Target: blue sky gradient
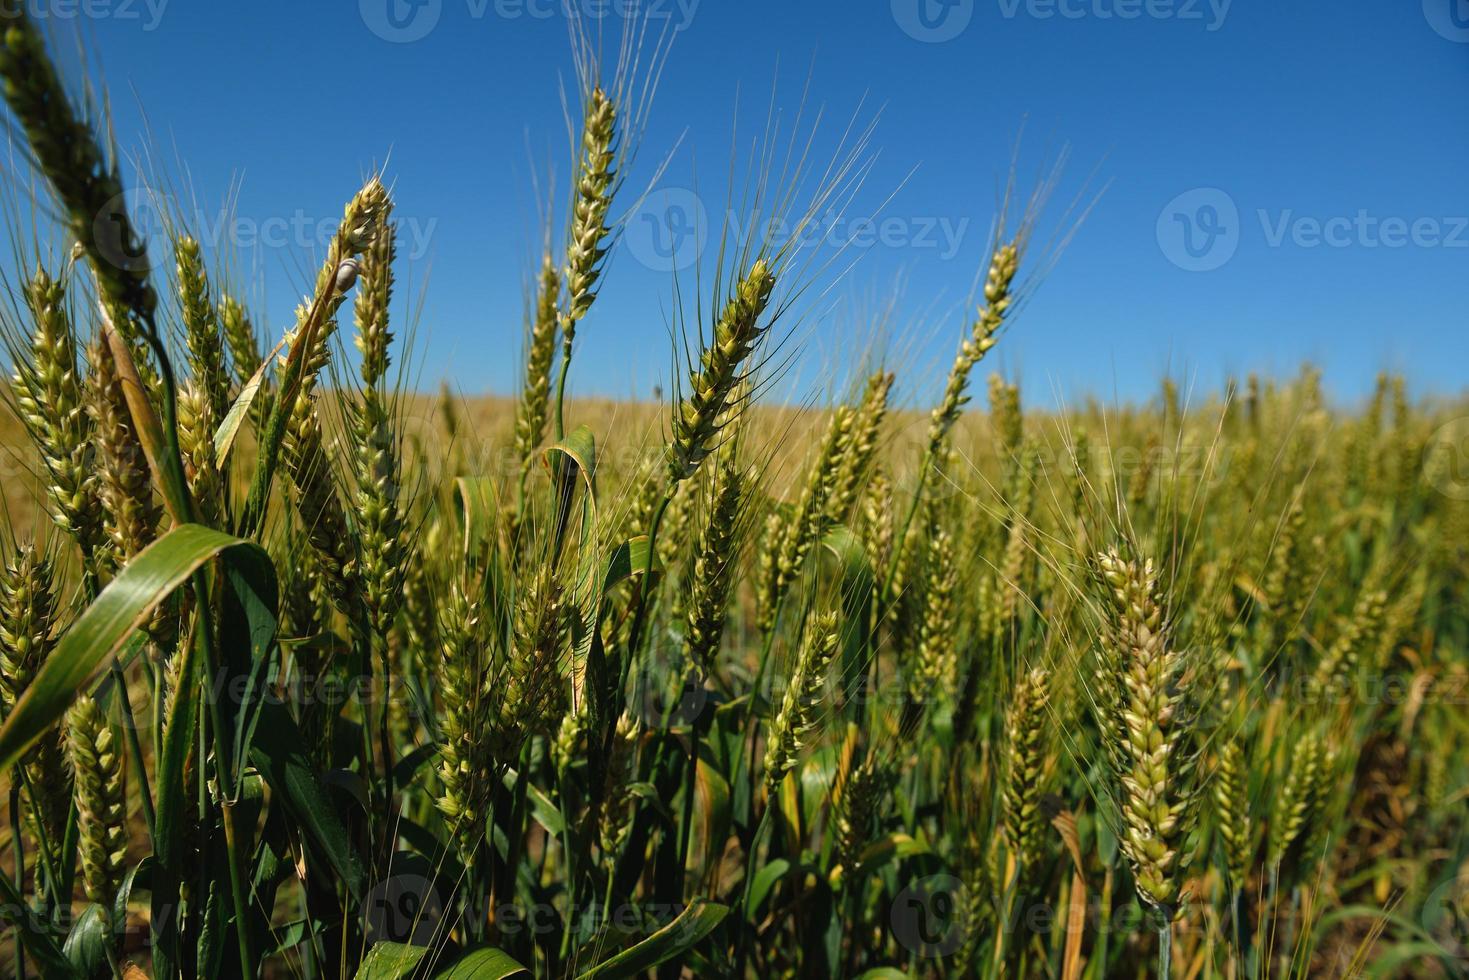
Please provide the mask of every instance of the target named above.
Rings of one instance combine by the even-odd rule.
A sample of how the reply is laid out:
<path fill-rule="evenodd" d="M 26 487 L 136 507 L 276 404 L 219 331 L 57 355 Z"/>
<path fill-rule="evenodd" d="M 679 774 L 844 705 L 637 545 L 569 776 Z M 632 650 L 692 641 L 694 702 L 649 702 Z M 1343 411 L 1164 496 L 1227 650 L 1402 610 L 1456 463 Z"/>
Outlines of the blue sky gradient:
<path fill-rule="evenodd" d="M 825 108 L 821 153 L 848 119 L 877 120 L 873 165 L 847 215 L 894 220 L 880 241 L 842 253 L 854 266 L 811 311 L 792 390 L 819 386 L 853 363 L 877 310 L 898 290 L 888 346 L 908 367 L 908 398 L 924 402 L 953 353 L 1011 159 L 1017 160 L 1023 189 L 1065 148 L 1070 156 L 1040 230 L 1053 233 L 1076 197 L 1096 201 L 996 352 L 998 363 L 1021 377 L 1033 401 L 1148 398 L 1164 370 L 1211 389 L 1230 372 L 1292 373 L 1303 358 L 1319 362 L 1335 395 L 1359 398 L 1381 368 L 1401 369 L 1420 390 L 1454 393 L 1469 383 L 1469 5 L 1462 0 L 1284 4 L 1245 0 L 656 0 L 679 27 L 628 188 L 639 189 L 676 145 L 663 187 L 692 189 L 717 217 L 736 121 L 743 139 L 761 127 L 772 88 L 785 110 Z M 111 94 L 118 141 L 128 153 L 146 147 L 209 215 L 235 190 L 246 232 L 203 234 L 259 270 L 258 315 L 278 335 L 311 275 L 320 238 L 366 171 L 387 159 L 404 225 L 402 292 L 420 310 L 416 386 L 432 389 L 443 378 L 466 393 L 513 391 L 518 373 L 524 283 L 536 260 L 547 174 L 560 201 L 571 170 L 560 90 L 573 81 L 567 26 L 552 0 L 265 0 L 229 4 L 196 0 L 35 0 L 64 44 L 80 34 Z M 634 246 L 636 227 L 613 258 L 603 294 L 581 331 L 572 385 L 577 393 L 644 397 L 668 382 L 671 275 Z M 621 0 L 575 0 L 605 32 L 616 35 Z"/>

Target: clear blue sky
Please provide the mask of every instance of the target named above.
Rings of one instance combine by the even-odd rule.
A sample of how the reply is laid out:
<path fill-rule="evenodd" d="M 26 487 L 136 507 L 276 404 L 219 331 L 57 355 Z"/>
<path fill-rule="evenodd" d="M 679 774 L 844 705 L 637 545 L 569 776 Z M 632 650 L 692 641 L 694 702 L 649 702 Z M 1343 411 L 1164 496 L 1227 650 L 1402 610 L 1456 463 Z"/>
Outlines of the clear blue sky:
<path fill-rule="evenodd" d="M 778 71 L 778 101 L 794 110 L 809 71 L 809 106 L 825 106 L 830 125 L 881 108 L 873 146 L 880 154 L 851 213 L 875 213 L 899 219 L 895 240 L 868 248 L 837 293 L 868 312 L 902 282 L 893 347 L 934 383 L 951 355 L 1018 133 L 1022 177 L 1067 146 L 1071 157 L 1049 214 L 1056 219 L 1077 192 L 1105 190 L 997 353 L 1037 398 L 1147 397 L 1166 368 L 1213 388 L 1228 371 L 1292 372 L 1304 357 L 1323 363 L 1333 392 L 1356 398 L 1383 366 L 1404 370 L 1420 388 L 1452 393 L 1469 380 L 1469 5 L 1461 0 L 1379 2 L 1144 0 L 657 0 L 679 23 L 632 185 L 683 137 L 664 184 L 720 188 L 739 93 L 742 133 L 757 128 Z M 572 78 L 566 25 L 548 0 L 253 0 L 31 0 L 51 10 L 64 39 L 79 29 L 101 64 L 123 149 L 143 146 L 144 113 L 156 148 L 205 205 L 216 206 L 238 179 L 238 212 L 274 243 L 254 250 L 265 274 L 264 316 L 282 329 L 314 263 L 282 222 L 332 220 L 364 171 L 387 158 L 410 241 L 402 281 L 423 285 L 419 385 L 446 379 L 465 392 L 512 390 L 518 373 L 523 283 L 539 238 L 537 181 L 554 166 L 559 197 L 569 169 L 559 86 Z M 601 301 L 583 327 L 573 386 L 582 393 L 645 395 L 666 379 L 669 278 L 624 248 L 614 259 Z M 851 312 L 827 316 L 804 333 L 812 384 L 857 345 Z M 575 0 L 594 12 L 623 0 Z"/>

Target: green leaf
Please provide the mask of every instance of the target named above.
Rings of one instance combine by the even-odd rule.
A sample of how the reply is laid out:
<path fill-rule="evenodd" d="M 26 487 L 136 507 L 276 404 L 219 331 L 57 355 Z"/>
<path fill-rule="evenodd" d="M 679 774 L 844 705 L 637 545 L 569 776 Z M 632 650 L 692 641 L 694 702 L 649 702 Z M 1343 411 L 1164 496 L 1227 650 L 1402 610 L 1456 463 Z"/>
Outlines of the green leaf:
<path fill-rule="evenodd" d="M 492 540 L 500 517 L 495 483 L 488 477 L 459 477 L 454 482 L 454 500 L 460 523 L 464 531 L 463 552 L 465 556 L 476 556 L 485 544 Z"/>
<path fill-rule="evenodd" d="M 642 941 L 586 972 L 580 974 L 580 980 L 622 980 L 636 976 L 690 949 L 716 928 L 729 912 L 727 907 L 696 898 L 677 918 Z"/>
<path fill-rule="evenodd" d="M 522 965 L 501 950 L 489 947 L 481 947 L 466 952 L 430 975 L 433 980 L 502 980 L 531 975 Z M 355 976 L 357 980 L 405 980 L 412 976 L 429 951 L 427 947 L 388 942 L 376 943 L 364 959 Z"/>
<path fill-rule="evenodd" d="M 57 945 L 43 918 L 35 914 L 16 889 L 8 875 L 0 872 L 0 919 L 15 927 L 17 936 L 31 958 L 40 969 L 42 976 L 49 978 L 64 978 L 68 980 L 82 980 L 65 953 Z"/>
<path fill-rule="evenodd" d="M 507 954 L 496 948 L 482 947 L 467 952 L 443 969 L 432 975 L 434 980 L 504 980 L 515 977 L 530 976 L 529 971 Z"/>
<path fill-rule="evenodd" d="M 746 901 L 746 918 L 751 922 L 756 921 L 758 911 L 771 889 L 792 869 L 792 864 L 788 859 L 778 858 L 767 863 L 760 868 L 752 882 L 750 892 Z"/>
<path fill-rule="evenodd" d="M 67 936 L 63 949 L 67 959 L 76 973 L 85 977 L 100 976 L 108 967 L 107 954 L 108 946 L 113 940 L 110 923 L 103 906 L 89 903 L 76 920 Z"/>
<path fill-rule="evenodd" d="M 636 574 L 641 574 L 647 566 L 649 555 L 649 542 L 646 535 L 638 535 L 619 545 L 608 560 L 604 577 L 603 588 L 604 592 L 610 591 L 617 585 Z M 661 564 L 654 554 L 652 566 L 655 572 L 661 569 Z"/>
<path fill-rule="evenodd" d="M 909 980 L 910 974 L 893 967 L 878 967 L 866 971 L 858 976 L 856 980 Z"/>
<path fill-rule="evenodd" d="M 250 760 L 261 772 L 273 792 L 279 797 L 346 886 L 353 897 L 360 900 L 367 889 L 367 872 L 340 817 L 340 808 L 331 797 L 306 752 L 306 741 L 283 703 L 271 699 L 261 707 L 261 717 L 250 752 Z"/>
<path fill-rule="evenodd" d="M 249 412 L 256 397 L 262 388 L 265 377 L 282 345 L 278 345 L 274 351 L 264 359 L 258 369 L 243 387 L 218 428 L 213 439 L 218 462 L 221 468 L 226 465 L 235 438 Z"/>
<path fill-rule="evenodd" d="M 859 867 L 865 872 L 874 871 L 893 861 L 909 856 L 931 853 L 927 844 L 904 833 L 895 832 L 885 835 L 864 848 L 858 860 Z"/>
<path fill-rule="evenodd" d="M 0 729 L 0 771 L 10 771 L 24 753 L 43 733 L 59 722 L 78 694 L 93 681 L 108 659 L 124 645 L 134 631 L 150 620 L 154 609 L 209 559 L 235 548 L 265 554 L 257 545 L 199 525 L 185 524 L 172 529 L 129 562 L 63 636 Z"/>
<path fill-rule="evenodd" d="M 405 980 L 412 975 L 418 964 L 427 952 L 427 947 L 390 942 L 378 942 L 368 952 L 355 975 L 356 980 Z"/>

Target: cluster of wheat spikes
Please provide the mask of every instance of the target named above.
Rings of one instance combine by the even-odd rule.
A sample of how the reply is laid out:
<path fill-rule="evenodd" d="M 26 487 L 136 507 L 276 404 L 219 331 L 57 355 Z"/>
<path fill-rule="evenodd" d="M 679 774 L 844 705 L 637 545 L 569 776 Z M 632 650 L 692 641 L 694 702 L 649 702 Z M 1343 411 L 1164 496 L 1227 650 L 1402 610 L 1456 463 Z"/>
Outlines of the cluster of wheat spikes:
<path fill-rule="evenodd" d="M 1154 404 L 1028 412 L 1016 379 L 990 376 L 988 413 L 965 413 L 978 369 L 1023 304 L 1035 213 L 999 224 L 969 324 L 931 412 L 889 362 L 857 364 L 849 397 L 799 412 L 757 404 L 784 361 L 800 295 L 824 273 L 797 249 L 728 231 L 703 296 L 680 296 L 679 380 L 671 405 L 619 408 L 642 436 L 596 431 L 596 407 L 567 397 L 567 377 L 610 275 L 628 173 L 661 61 L 633 30 L 610 77 L 579 47 L 571 184 L 531 280 L 522 392 L 488 420 L 445 396 L 435 448 L 405 422 L 424 401 L 397 382 L 405 359 L 391 188 L 374 175 L 350 198 L 311 289 L 273 352 L 217 256 L 181 226 L 145 250 L 125 211 L 115 157 L 62 84 L 21 0 L 0 0 L 0 73 L 14 133 L 54 196 L 58 247 L 21 256 L 0 319 L 12 366 L 5 391 L 34 481 L 10 481 L 0 553 L 0 778 L 7 814 L 0 908 L 17 977 L 1055 977 L 1466 976 L 1469 515 L 1452 404 L 1413 403 L 1395 377 L 1361 410 L 1330 408 L 1314 371 L 1279 385 L 1253 378 L 1193 403 L 1169 380 Z M 782 160 L 773 123 L 743 207 L 813 223 L 849 200 L 868 160 L 864 134 L 821 169 L 800 146 Z M 25 486 L 50 520 L 21 520 Z M 511 472 L 485 472 L 479 458 L 511 458 Z"/>

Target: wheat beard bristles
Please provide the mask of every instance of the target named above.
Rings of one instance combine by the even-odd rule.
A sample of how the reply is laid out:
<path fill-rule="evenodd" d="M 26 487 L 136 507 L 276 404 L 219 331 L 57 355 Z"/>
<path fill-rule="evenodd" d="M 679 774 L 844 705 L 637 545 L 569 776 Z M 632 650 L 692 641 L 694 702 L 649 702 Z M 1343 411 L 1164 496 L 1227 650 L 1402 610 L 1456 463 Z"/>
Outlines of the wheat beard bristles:
<path fill-rule="evenodd" d="M 1018 245 L 1013 242 L 1000 246 L 993 254 L 984 289 L 985 306 L 981 308 L 969 338 L 965 339 L 951 369 L 942 401 L 932 412 L 928 441 L 928 457 L 935 461 L 943 459 L 945 442 L 967 399 L 965 394 L 972 369 L 998 341 L 996 335 L 1002 324 L 1013 298 L 1011 290 L 1018 267 L 1019 253 Z"/>
<path fill-rule="evenodd" d="M 68 718 L 72 767 L 75 773 L 78 834 L 84 890 L 90 900 L 100 905 L 109 916 L 123 874 L 127 848 L 125 799 L 120 745 L 97 703 L 87 696 L 82 696 L 73 707 Z"/>
<path fill-rule="evenodd" d="M 1190 731 L 1175 718 L 1185 671 L 1181 655 L 1170 647 L 1152 562 L 1125 561 L 1115 551 L 1098 555 L 1098 565 L 1112 603 L 1110 666 L 1099 679 L 1100 686 L 1116 685 L 1118 698 L 1101 722 L 1113 731 L 1110 758 L 1119 790 L 1123 824 L 1119 842 L 1133 867 L 1138 889 L 1144 899 L 1166 914 L 1173 910 L 1178 896 L 1182 857 L 1180 849 L 1192 828 Z"/>
<path fill-rule="evenodd" d="M 767 739 L 764 767 L 767 790 L 772 796 L 786 775 L 796 764 L 807 737 L 816 727 L 817 713 L 827 672 L 838 646 L 837 613 L 823 612 L 814 615 L 807 627 L 806 633 L 779 710 L 771 723 Z"/>
<path fill-rule="evenodd" d="M 759 322 L 774 289 L 775 278 L 764 258 L 757 259 L 727 302 L 716 325 L 712 342 L 701 354 L 700 367 L 691 373 L 688 393 L 674 414 L 668 462 L 670 483 L 677 484 L 690 477 L 712 450 L 722 424 L 728 424 L 725 416 L 731 394 L 744 377 L 744 366 L 765 331 Z"/>
<path fill-rule="evenodd" d="M 20 416 L 38 447 L 49 478 L 47 490 L 56 524 L 76 539 L 84 554 L 89 556 L 104 544 L 102 509 L 92 459 L 92 423 L 87 411 L 78 365 L 75 335 L 64 304 L 65 285 L 38 268 L 25 290 L 25 301 L 35 323 L 30 364 L 18 363 L 12 383 Z"/>

